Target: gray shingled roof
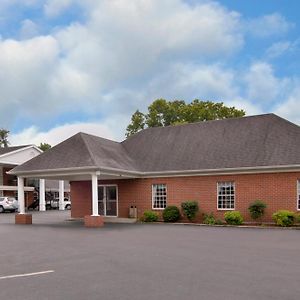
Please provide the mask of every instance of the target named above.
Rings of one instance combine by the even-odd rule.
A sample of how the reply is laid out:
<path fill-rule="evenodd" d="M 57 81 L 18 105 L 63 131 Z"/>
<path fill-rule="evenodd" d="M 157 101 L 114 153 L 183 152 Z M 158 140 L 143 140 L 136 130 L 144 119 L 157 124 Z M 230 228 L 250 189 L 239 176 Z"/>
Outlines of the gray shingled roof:
<path fill-rule="evenodd" d="M 21 145 L 23 146 L 18 146 L 4 147 L 0 147 L 0 156 L 14 151 L 24 148 L 28 147 L 30 145 Z"/>
<path fill-rule="evenodd" d="M 255 116 L 195 123 L 179 126 L 170 126 L 162 128 L 150 128 L 135 135 L 122 143 L 126 149 L 134 158 L 142 171 L 198 170 L 266 166 L 289 165 L 300 164 L 300 127 L 285 120 L 273 114 L 267 114 Z"/>
<path fill-rule="evenodd" d="M 14 172 L 36 170 L 50 170 L 72 168 L 110 168 L 128 170 L 134 170 L 135 163 L 129 156 L 121 143 L 116 142 L 95 136 L 83 133 L 79 133 L 66 140 L 36 157 L 13 169 Z"/>
<path fill-rule="evenodd" d="M 149 172 L 181 171 L 186 170 L 204 170 L 266 166 L 277 166 L 300 165 L 300 127 L 273 114 L 203 122 L 174 126 L 151 128 L 142 131 L 120 143 L 83 133 L 79 133 L 35 158 L 15 168 L 13 172 L 17 174 L 26 171 L 37 170 L 86 167 L 117 169 L 126 171 Z"/>

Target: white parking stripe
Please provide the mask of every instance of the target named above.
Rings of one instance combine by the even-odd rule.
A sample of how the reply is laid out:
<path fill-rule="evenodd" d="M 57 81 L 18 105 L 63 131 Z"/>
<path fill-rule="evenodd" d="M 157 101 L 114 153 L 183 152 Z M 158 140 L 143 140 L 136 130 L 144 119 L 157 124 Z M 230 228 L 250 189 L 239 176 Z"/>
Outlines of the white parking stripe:
<path fill-rule="evenodd" d="M 34 276 L 46 274 L 55 272 L 53 271 L 55 270 L 46 270 L 48 271 L 44 271 L 32 273 L 28 273 L 12 275 L 4 276 L 0 277 L 0 281 L 2 279 L 8 279 L 22 277 Z"/>

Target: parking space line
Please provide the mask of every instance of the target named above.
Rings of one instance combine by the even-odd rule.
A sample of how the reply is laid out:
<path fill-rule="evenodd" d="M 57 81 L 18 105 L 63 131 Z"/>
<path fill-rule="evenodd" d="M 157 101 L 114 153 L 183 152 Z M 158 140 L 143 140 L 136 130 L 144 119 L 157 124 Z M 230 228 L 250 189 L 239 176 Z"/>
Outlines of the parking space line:
<path fill-rule="evenodd" d="M 14 278 L 23 277 L 36 276 L 45 274 L 52 273 L 55 271 L 53 270 L 46 270 L 48 271 L 43 271 L 31 273 L 27 273 L 19 274 L 4 276 L 0 277 L 0 281 L 2 279 L 10 279 Z"/>

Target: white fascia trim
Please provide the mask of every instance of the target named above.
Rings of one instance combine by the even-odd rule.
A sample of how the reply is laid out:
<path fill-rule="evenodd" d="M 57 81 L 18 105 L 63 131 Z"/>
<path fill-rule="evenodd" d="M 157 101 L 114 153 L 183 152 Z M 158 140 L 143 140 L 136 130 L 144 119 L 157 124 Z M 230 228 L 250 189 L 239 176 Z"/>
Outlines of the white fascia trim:
<path fill-rule="evenodd" d="M 117 175 L 121 176 L 122 175 L 131 176 L 137 178 L 144 178 L 167 177 L 197 176 L 219 175 L 242 174 L 264 173 L 285 172 L 295 172 L 300 171 L 300 165 L 286 165 L 284 166 L 267 166 L 249 167 L 217 169 L 190 170 L 183 170 L 155 172 L 148 172 L 128 171 L 120 169 L 109 168 L 101 169 L 101 174 L 113 175 Z M 112 173 L 107 173 L 108 170 Z"/>
<path fill-rule="evenodd" d="M 29 146 L 22 148 L 6 153 L 2 155 L 0 155 L 0 158 L 2 158 L 10 155 L 13 154 L 21 152 L 25 150 L 27 150 L 31 148 L 32 148 L 40 152 L 41 153 L 43 153 L 43 151 L 36 146 L 34 145 L 29 145 Z"/>
<path fill-rule="evenodd" d="M 13 170 L 8 171 L 7 173 L 9 174 L 26 177 L 37 175 L 49 176 L 56 175 L 76 175 L 91 174 L 96 172 L 97 175 L 100 176 L 100 174 L 118 176 L 122 177 L 123 176 L 136 178 L 138 174 L 141 174 L 138 172 L 133 172 L 120 169 L 109 168 L 89 167 L 91 166 L 87 167 L 82 167 L 68 168 L 52 169 L 38 170 L 14 172 Z"/>
<path fill-rule="evenodd" d="M 105 175 L 110 175 L 122 177 L 143 178 L 168 177 L 200 176 L 219 175 L 249 174 L 265 173 L 290 172 L 300 172 L 300 165 L 283 165 L 281 166 L 269 166 L 247 167 L 236 168 L 214 169 L 192 170 L 183 170 L 156 172 L 148 172 L 130 171 L 122 169 L 113 168 L 83 167 L 69 168 L 53 169 L 37 170 L 18 172 L 13 172 L 13 170 L 6 173 L 25 177 L 44 177 L 56 175 L 66 176 L 71 175 L 77 175 L 90 174 L 94 172 L 99 172 Z"/>
<path fill-rule="evenodd" d="M 292 172 L 300 172 L 300 165 L 287 165 L 285 166 L 266 166 L 250 167 L 234 168 L 220 169 L 188 170 L 176 171 L 154 172 L 144 172 L 143 174 L 145 178 L 162 177 L 172 177 L 195 176 L 203 176 L 216 175 L 251 174 L 263 173 Z"/>
<path fill-rule="evenodd" d="M 35 177 L 35 175 L 42 176 L 64 175 L 74 175 L 91 174 L 100 170 L 98 169 L 100 168 L 88 166 L 86 167 L 65 168 L 53 169 L 45 169 L 41 171 L 41 170 L 19 171 L 16 172 L 12 170 L 8 171 L 7 174 L 9 174 L 24 177 Z"/>

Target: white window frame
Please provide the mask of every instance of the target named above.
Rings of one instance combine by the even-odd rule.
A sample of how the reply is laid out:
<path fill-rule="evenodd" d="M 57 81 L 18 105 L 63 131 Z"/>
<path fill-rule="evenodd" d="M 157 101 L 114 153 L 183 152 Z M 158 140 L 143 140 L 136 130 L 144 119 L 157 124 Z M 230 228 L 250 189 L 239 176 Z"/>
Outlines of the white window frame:
<path fill-rule="evenodd" d="M 231 211 L 235 210 L 236 198 L 236 191 L 235 182 L 233 181 L 218 181 L 217 184 L 217 210 L 222 211 Z M 219 186 L 220 184 L 224 184 L 224 183 L 226 184 L 231 183 L 233 185 L 234 197 L 234 207 L 232 208 L 219 208 Z"/>
<path fill-rule="evenodd" d="M 152 184 L 152 210 L 164 210 L 165 208 L 166 207 L 167 207 L 167 184 L 163 183 L 154 183 L 156 184 Z M 166 201 L 166 206 L 164 208 L 154 208 L 154 197 L 155 199 L 154 190 L 154 186 L 158 186 L 156 185 L 164 185 L 165 187 L 166 198 L 165 203 Z"/>
<path fill-rule="evenodd" d="M 296 206 L 297 204 L 297 210 L 300 211 L 300 179 L 298 179 L 297 182 L 297 187 L 296 185 L 297 193 L 297 201 Z"/>

